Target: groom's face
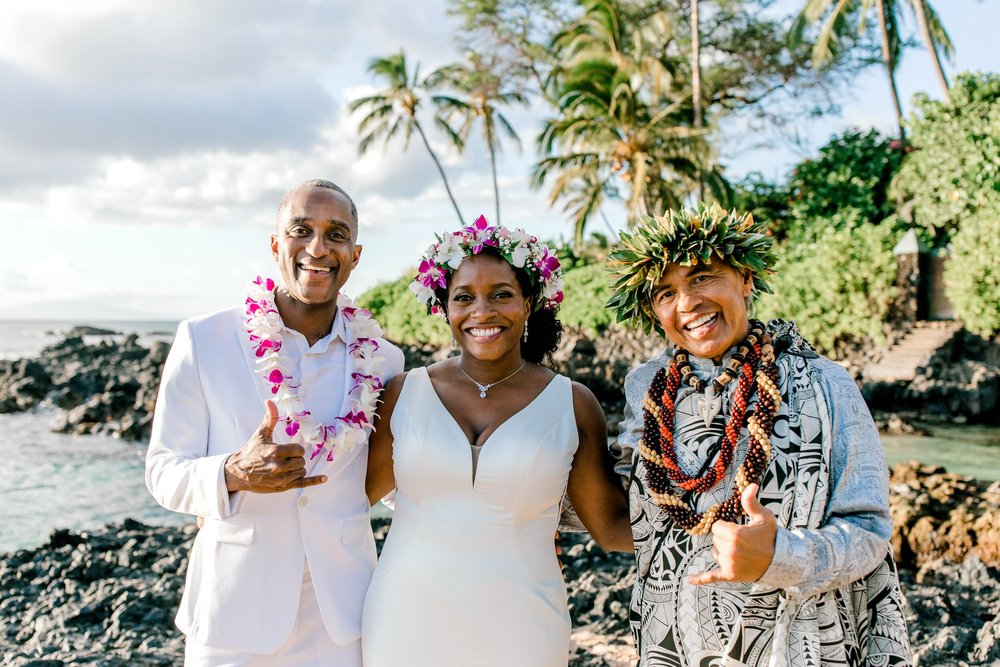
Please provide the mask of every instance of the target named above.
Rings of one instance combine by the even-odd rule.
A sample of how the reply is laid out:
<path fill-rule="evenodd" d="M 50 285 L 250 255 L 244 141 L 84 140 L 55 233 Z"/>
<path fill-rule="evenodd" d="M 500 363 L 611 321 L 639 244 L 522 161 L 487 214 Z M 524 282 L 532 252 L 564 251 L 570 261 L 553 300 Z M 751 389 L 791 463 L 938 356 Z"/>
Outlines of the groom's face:
<path fill-rule="evenodd" d="M 350 201 L 341 193 L 327 188 L 306 186 L 293 192 L 279 215 L 276 232 L 271 238 L 271 249 L 280 270 L 284 286 L 292 297 L 301 302 L 311 305 L 334 303 L 341 289 L 359 260 L 363 246 L 357 244 L 357 225 L 352 219 Z"/>

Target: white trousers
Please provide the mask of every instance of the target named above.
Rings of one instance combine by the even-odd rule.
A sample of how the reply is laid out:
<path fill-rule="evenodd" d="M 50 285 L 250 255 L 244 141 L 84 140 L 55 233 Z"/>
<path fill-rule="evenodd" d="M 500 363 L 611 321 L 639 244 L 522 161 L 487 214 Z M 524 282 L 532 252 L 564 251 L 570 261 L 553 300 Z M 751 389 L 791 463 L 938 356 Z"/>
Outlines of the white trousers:
<path fill-rule="evenodd" d="M 297 617 L 290 636 L 279 650 L 270 654 L 254 654 L 210 647 L 196 642 L 189 637 L 186 642 L 184 667 L 362 667 L 361 639 L 345 645 L 339 645 L 333 642 L 326 630 L 316 598 L 311 578 L 307 569 L 304 576 Z"/>

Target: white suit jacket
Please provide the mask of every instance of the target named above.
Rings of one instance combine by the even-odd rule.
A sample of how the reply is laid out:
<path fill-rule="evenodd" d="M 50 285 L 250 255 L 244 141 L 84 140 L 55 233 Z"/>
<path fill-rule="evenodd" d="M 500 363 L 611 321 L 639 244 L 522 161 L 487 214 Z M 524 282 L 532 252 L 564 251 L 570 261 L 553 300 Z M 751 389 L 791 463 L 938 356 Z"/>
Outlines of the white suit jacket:
<path fill-rule="evenodd" d="M 326 628 L 333 641 L 342 645 L 360 637 L 363 603 L 376 559 L 364 484 L 367 465 L 367 446 L 360 446 L 328 463 L 322 453 L 310 474 L 326 474 L 328 481 L 310 488 L 271 494 L 236 492 L 231 500 L 224 488 L 222 467 L 227 457 L 249 439 L 264 418 L 264 400 L 272 396 L 265 381 L 254 372 L 255 358 L 247 340 L 242 308 L 235 308 L 182 322 L 165 364 L 158 395 L 146 465 L 146 484 L 158 503 L 171 510 L 205 517 L 205 524 L 197 536 L 190 555 L 184 593 L 176 619 L 177 626 L 196 641 L 209 646 L 251 653 L 275 652 L 290 635 L 296 617 L 306 559 Z M 383 382 L 402 371 L 402 351 L 380 339 Z M 349 387 L 354 362 L 346 354 L 345 387 Z"/>

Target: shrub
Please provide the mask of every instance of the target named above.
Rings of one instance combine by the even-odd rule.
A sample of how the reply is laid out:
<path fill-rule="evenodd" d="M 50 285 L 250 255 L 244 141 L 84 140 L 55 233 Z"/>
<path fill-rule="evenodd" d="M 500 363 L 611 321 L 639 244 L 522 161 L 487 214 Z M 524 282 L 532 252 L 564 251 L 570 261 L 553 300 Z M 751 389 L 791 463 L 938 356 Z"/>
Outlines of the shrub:
<path fill-rule="evenodd" d="M 1000 255 L 1000 206 L 982 210 L 972 217 L 962 220 L 960 229 L 952 239 L 952 256 L 945 266 L 945 291 L 967 329 L 988 338 L 1000 330 L 1000 269 L 997 265 L 997 259 Z"/>
<path fill-rule="evenodd" d="M 866 337 L 878 342 L 884 342 L 883 326 L 895 295 L 896 260 L 892 252 L 896 234 L 889 225 L 855 225 L 856 221 L 836 216 L 835 225 L 822 231 L 814 242 L 788 242 L 778 248 L 777 272 L 770 281 L 775 294 L 763 295 L 757 310 L 759 319 L 765 320 L 776 317 L 795 321 L 803 335 L 823 353 L 834 357 L 837 343 L 855 338 Z"/>
<path fill-rule="evenodd" d="M 606 265 L 602 262 L 572 268 L 564 272 L 564 288 L 565 298 L 558 315 L 564 326 L 582 328 L 588 335 L 595 336 L 604 331 L 613 321 L 613 312 L 604 306 L 610 297 L 609 279 Z"/>
<path fill-rule="evenodd" d="M 899 168 L 903 155 L 900 148 L 873 129 L 864 132 L 855 129 L 833 139 L 821 149 L 819 158 L 803 161 L 793 170 L 788 186 L 790 207 L 799 227 L 823 230 L 827 225 L 839 228 L 844 223 L 861 222 L 877 223 L 895 211 L 895 203 L 887 195 L 890 184 Z M 860 217 L 837 219 L 836 215 L 846 209 L 852 209 Z"/>
<path fill-rule="evenodd" d="M 985 207 L 995 207 L 1000 197 L 1000 75 L 991 73 L 965 73 L 958 76 L 951 89 L 952 105 L 921 95 L 915 96 L 915 109 L 908 122 L 911 132 L 909 139 L 915 150 L 907 155 L 893 185 L 894 191 L 912 202 L 914 224 L 935 232 L 935 236 L 944 238 L 957 229 L 961 219 Z"/>
<path fill-rule="evenodd" d="M 448 345 L 451 339 L 450 331 L 443 318 L 428 315 L 425 306 L 419 303 L 408 287 L 417 271 L 413 270 L 397 280 L 379 284 L 360 295 L 357 300 L 358 305 L 371 311 L 384 330 L 386 338 L 397 343 L 416 345 L 428 344 L 442 347 Z"/>
<path fill-rule="evenodd" d="M 897 142 L 886 139 L 875 130 L 862 131 L 854 129 L 832 139 L 820 149 L 819 157 L 802 161 L 793 170 L 786 185 L 770 184 L 758 174 L 752 174 L 736 185 L 734 201 L 737 209 L 751 211 L 756 219 L 766 221 L 776 240 L 781 241 L 787 238 L 800 242 L 813 242 L 828 229 L 879 223 L 895 212 L 895 199 L 888 194 L 890 185 L 902 162 L 903 152 Z"/>

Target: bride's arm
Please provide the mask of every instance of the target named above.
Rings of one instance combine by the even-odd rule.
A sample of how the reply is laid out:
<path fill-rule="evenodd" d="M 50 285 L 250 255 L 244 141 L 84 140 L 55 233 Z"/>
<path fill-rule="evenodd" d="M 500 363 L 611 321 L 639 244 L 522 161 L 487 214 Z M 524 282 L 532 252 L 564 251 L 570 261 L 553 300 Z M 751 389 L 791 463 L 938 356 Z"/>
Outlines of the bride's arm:
<path fill-rule="evenodd" d="M 633 546 L 627 495 L 613 469 L 613 463 L 607 445 L 607 426 L 605 417 L 599 403 L 590 390 L 578 383 L 573 382 L 573 401 L 579 436 L 579 445 L 573 461 L 568 484 L 569 498 L 578 516 L 591 535 L 605 551 L 633 551 Z"/>
<path fill-rule="evenodd" d="M 369 439 L 368 464 L 366 480 L 366 493 L 372 506 L 395 488 L 392 453 L 393 438 L 390 426 L 392 413 L 404 382 L 406 373 L 400 373 L 388 382 L 380 397 L 381 401 L 374 420 L 374 430 Z"/>

